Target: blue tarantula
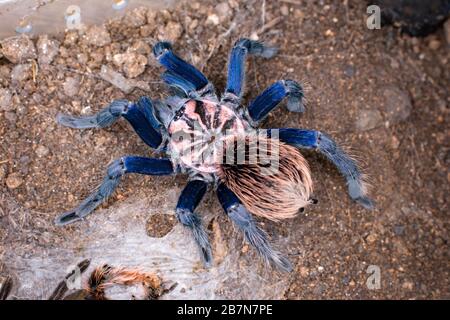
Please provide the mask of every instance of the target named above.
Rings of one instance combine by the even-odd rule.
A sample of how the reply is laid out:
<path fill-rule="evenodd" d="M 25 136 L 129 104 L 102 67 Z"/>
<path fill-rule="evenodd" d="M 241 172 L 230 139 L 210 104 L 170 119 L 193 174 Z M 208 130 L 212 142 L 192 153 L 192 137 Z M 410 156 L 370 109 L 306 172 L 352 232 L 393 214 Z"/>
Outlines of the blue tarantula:
<path fill-rule="evenodd" d="M 191 229 L 206 266 L 211 265 L 212 259 L 211 247 L 205 230 L 195 210 L 210 185 L 214 187 L 221 205 L 228 216 L 244 234 L 246 239 L 266 261 L 286 271 L 293 270 L 290 261 L 271 247 L 264 231 L 258 226 L 252 214 L 276 221 L 294 216 L 307 205 L 316 201 L 311 199 L 312 181 L 308 165 L 298 149 L 302 148 L 318 150 L 334 164 L 346 180 L 350 197 L 370 210 L 374 205 L 368 197 L 364 180 L 355 162 L 327 135 L 319 131 L 288 128 L 262 130 L 256 128 L 274 108 L 286 97 L 288 111 L 304 112 L 304 94 L 302 86 L 293 80 L 279 80 L 269 87 L 245 108 L 242 103 L 245 63 L 248 54 L 269 58 L 276 54 L 276 49 L 248 39 L 240 39 L 234 44 L 230 56 L 226 89 L 220 100 L 215 93 L 213 86 L 200 71 L 177 56 L 168 42 L 157 42 L 152 49 L 155 57 L 166 70 L 161 77 L 173 90 L 175 95 L 161 101 L 142 97 L 136 103 L 125 100 L 116 100 L 95 115 L 80 118 L 66 115 L 58 115 L 57 120 L 62 125 L 73 128 L 103 128 L 111 125 L 123 115 L 146 144 L 155 149 L 166 154 L 167 158 L 149 158 L 133 156 L 125 156 L 112 162 L 107 169 L 107 175 L 97 189 L 76 208 L 57 217 L 56 225 L 64 225 L 84 218 L 112 194 L 124 174 L 167 175 L 187 173 L 189 181 L 181 193 L 176 208 L 176 216 L 183 225 Z M 272 166 L 274 158 L 277 164 Z"/>

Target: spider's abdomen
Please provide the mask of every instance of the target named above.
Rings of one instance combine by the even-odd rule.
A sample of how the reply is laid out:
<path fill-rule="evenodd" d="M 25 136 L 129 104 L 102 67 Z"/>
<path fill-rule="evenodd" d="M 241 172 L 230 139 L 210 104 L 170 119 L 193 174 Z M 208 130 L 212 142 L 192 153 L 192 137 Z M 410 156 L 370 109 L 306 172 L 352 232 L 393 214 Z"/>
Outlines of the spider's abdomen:
<path fill-rule="evenodd" d="M 243 134 L 248 124 L 243 120 L 230 108 L 212 101 L 206 100 L 189 100 L 176 113 L 174 118 L 169 125 L 168 132 L 170 136 L 169 147 L 172 157 L 172 161 L 176 161 L 185 166 L 204 173 L 213 173 L 217 172 L 223 149 L 223 143 L 227 136 Z"/>

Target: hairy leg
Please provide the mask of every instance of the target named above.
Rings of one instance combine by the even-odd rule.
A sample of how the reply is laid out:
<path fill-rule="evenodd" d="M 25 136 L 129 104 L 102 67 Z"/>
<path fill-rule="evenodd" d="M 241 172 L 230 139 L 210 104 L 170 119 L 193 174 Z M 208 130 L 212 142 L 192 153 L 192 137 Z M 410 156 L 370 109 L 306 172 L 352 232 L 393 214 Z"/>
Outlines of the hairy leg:
<path fill-rule="evenodd" d="M 202 258 L 206 266 L 210 266 L 212 262 L 212 257 L 211 248 L 206 231 L 205 230 L 202 225 L 201 220 L 198 215 L 194 212 L 199 203 L 207 191 L 207 185 L 205 182 L 197 180 L 193 180 L 188 182 L 188 183 L 183 190 L 179 198 L 176 208 L 176 214 L 179 221 L 185 226 L 191 229 L 195 240 L 198 245 L 201 252 Z"/>
<path fill-rule="evenodd" d="M 234 193 L 223 184 L 220 183 L 217 190 L 217 195 L 220 203 L 230 219 L 233 221 L 244 234 L 245 238 L 258 252 L 262 256 L 266 262 L 272 263 L 282 270 L 287 271 L 292 271 L 292 266 L 288 259 L 284 257 L 277 251 L 276 251 L 271 247 L 266 235 L 263 230 L 261 230 L 255 222 L 252 216 L 246 209 Z"/>
<path fill-rule="evenodd" d="M 253 122 L 257 123 L 261 121 L 285 98 L 287 99 L 287 107 L 289 111 L 296 112 L 304 112 L 305 109 L 303 103 L 304 94 L 301 85 L 292 80 L 281 80 L 276 82 L 265 90 L 249 105 L 248 112 Z"/>
<path fill-rule="evenodd" d="M 163 65 L 167 70 L 162 77 L 163 81 L 169 85 L 184 92 L 189 97 L 193 98 L 206 97 L 208 96 L 217 99 L 215 96 L 213 87 L 206 77 L 196 68 L 179 57 L 174 53 L 171 44 L 168 42 L 159 42 L 154 45 L 153 50 L 154 55 L 161 65 Z"/>
<path fill-rule="evenodd" d="M 279 138 L 282 141 L 300 148 L 314 149 L 317 150 L 330 160 L 337 168 L 346 180 L 349 194 L 352 199 L 368 209 L 373 209 L 374 205 L 373 201 L 367 196 L 367 189 L 362 175 L 354 159 L 353 159 L 342 150 L 330 136 L 322 132 L 313 130 L 306 130 L 290 128 L 284 128 L 280 129 L 274 129 L 268 130 L 269 136 L 273 130 L 278 130 Z"/>
<path fill-rule="evenodd" d="M 276 54 L 276 48 L 264 46 L 261 42 L 244 38 L 237 41 L 231 51 L 228 66 L 228 75 L 226 91 L 222 100 L 225 102 L 230 101 L 239 104 L 244 89 L 245 69 L 245 61 L 248 54 L 270 58 Z"/>
<path fill-rule="evenodd" d="M 110 197 L 118 185 L 122 176 L 128 173 L 136 173 L 148 175 L 168 175 L 176 173 L 170 160 L 166 159 L 159 159 L 129 156 L 128 156 L 116 160 L 108 167 L 106 176 L 101 184 L 75 209 L 62 214 L 56 218 L 55 223 L 60 226 L 61 226 L 80 220 L 92 212 L 96 208 Z"/>
<path fill-rule="evenodd" d="M 153 115 L 152 108 L 153 108 L 150 99 L 144 97 L 139 100 L 137 104 L 124 100 L 116 100 L 93 116 L 77 117 L 59 114 L 57 117 L 57 122 L 62 125 L 67 127 L 79 129 L 92 128 L 104 128 L 113 124 L 122 116 L 130 123 L 136 132 L 146 144 L 155 149 L 159 147 L 162 141 L 162 137 L 160 131 L 160 125 Z"/>

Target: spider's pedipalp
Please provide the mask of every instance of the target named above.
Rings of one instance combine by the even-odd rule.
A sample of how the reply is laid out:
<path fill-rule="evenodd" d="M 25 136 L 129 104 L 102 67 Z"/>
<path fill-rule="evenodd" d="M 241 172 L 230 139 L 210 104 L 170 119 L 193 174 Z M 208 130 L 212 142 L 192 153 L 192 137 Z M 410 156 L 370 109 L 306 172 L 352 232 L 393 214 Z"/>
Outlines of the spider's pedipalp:
<path fill-rule="evenodd" d="M 254 247 L 267 263 L 272 263 L 282 270 L 288 272 L 292 271 L 292 266 L 289 260 L 280 253 L 272 248 L 264 231 L 258 227 L 258 226 L 251 215 L 233 192 L 222 183 L 219 183 L 217 190 L 217 196 L 224 210 L 228 216 L 244 234 L 246 240 Z"/>
<path fill-rule="evenodd" d="M 162 139 L 160 128 L 161 124 L 157 122 L 153 115 L 153 107 L 151 101 L 146 97 L 142 97 L 137 104 L 131 103 L 126 100 L 115 100 L 108 106 L 92 116 L 76 117 L 69 115 L 57 114 L 57 122 L 62 125 L 67 127 L 79 129 L 94 128 L 104 128 L 113 124 L 122 116 L 131 124 L 133 128 L 143 141 L 152 148 L 156 149 L 161 145 Z"/>
<path fill-rule="evenodd" d="M 202 225 L 201 219 L 198 216 L 194 211 L 205 194 L 207 190 L 207 185 L 205 182 L 198 180 L 193 180 L 188 182 L 188 183 L 183 190 L 179 198 L 176 208 L 176 214 L 179 221 L 185 226 L 191 229 L 196 242 L 199 247 L 204 264 L 208 267 L 212 265 L 212 257 L 211 246 L 208 239 L 208 235 Z"/>
<path fill-rule="evenodd" d="M 287 110 L 294 112 L 304 112 L 305 110 L 303 101 L 304 95 L 303 89 L 300 84 L 292 80 L 281 80 L 276 82 L 263 91 L 248 107 L 248 113 L 253 123 L 257 124 L 266 118 L 269 113 L 285 98 L 287 99 Z"/>
<path fill-rule="evenodd" d="M 250 54 L 266 58 L 270 58 L 276 54 L 277 48 L 266 46 L 260 42 L 244 38 L 238 40 L 231 51 L 229 59 L 227 85 L 223 100 L 226 100 L 230 95 L 234 96 L 238 101 L 243 93 L 245 73 L 245 61 L 247 54 Z"/>
<path fill-rule="evenodd" d="M 359 169 L 355 161 L 340 148 L 330 136 L 322 132 L 313 130 L 305 130 L 290 128 L 283 128 L 281 129 L 271 129 L 279 131 L 278 132 L 280 140 L 299 148 L 316 149 L 329 159 L 337 168 L 346 180 L 350 197 L 367 209 L 374 209 L 374 202 L 367 196 L 367 185 L 362 174 Z"/>
<path fill-rule="evenodd" d="M 110 197 L 118 185 L 122 176 L 127 173 L 136 173 L 150 175 L 168 175 L 174 173 L 174 169 L 170 160 L 166 159 L 155 159 L 149 158 L 128 156 L 116 160 L 108 167 L 107 174 L 102 183 L 98 188 L 84 200 L 81 203 L 76 209 L 69 211 L 58 216 L 55 221 L 56 225 L 63 226 L 81 219 L 91 213 L 96 208 Z"/>

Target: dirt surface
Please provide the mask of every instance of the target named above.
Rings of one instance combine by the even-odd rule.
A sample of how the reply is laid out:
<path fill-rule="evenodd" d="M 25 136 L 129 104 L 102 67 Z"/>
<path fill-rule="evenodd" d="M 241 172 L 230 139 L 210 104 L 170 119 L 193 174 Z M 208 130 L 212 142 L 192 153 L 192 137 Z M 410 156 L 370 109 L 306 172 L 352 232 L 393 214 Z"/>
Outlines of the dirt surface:
<path fill-rule="evenodd" d="M 281 275 L 261 267 L 261 261 L 223 214 L 214 196 L 209 196 L 200 208 L 214 245 L 217 269 L 210 275 L 201 270 L 205 282 L 222 273 L 222 288 L 234 288 L 222 294 L 216 286 L 217 295 L 204 293 L 204 297 L 228 297 L 305 299 L 420 298 L 449 299 L 449 223 L 447 198 L 449 191 L 449 47 L 444 30 L 422 39 L 402 35 L 393 27 L 369 31 L 365 25 L 366 8 L 361 1 L 348 1 L 347 6 L 328 1 L 229 1 L 219 5 L 206 1 L 193 1 L 165 11 L 138 9 L 101 27 L 94 27 L 33 40 L 34 47 L 14 58 L 5 54 L 0 60 L 0 253 L 2 259 L 1 276 L 11 272 L 21 282 L 20 271 L 28 268 L 26 280 L 44 272 L 32 270 L 34 256 L 53 257 L 53 268 L 63 275 L 68 264 L 82 249 L 94 255 L 118 249 L 132 229 L 144 237 L 134 243 L 149 243 L 180 228 L 170 216 L 186 177 L 151 177 L 134 175 L 123 180 L 114 197 L 84 221 L 65 228 L 57 228 L 52 224 L 56 215 L 77 205 L 102 179 L 109 162 L 123 155 L 154 155 L 123 120 L 105 130 L 74 130 L 58 126 L 55 121 L 57 113 L 92 114 L 116 98 L 135 100 L 140 96 L 162 97 L 168 94 L 159 79 L 160 70 L 150 53 L 151 45 L 161 38 L 173 41 L 176 52 L 203 70 L 220 93 L 225 88 L 227 55 L 234 41 L 241 36 L 256 37 L 280 48 L 279 54 L 271 60 L 250 57 L 248 64 L 246 102 L 276 80 L 290 78 L 306 83 L 308 103 L 306 114 L 292 114 L 281 107 L 271 114 L 263 127 L 297 127 L 319 129 L 330 134 L 359 160 L 373 187 L 371 193 L 377 204 L 375 211 L 367 211 L 349 200 L 344 182 L 334 167 L 318 154 L 305 153 L 312 169 L 318 203 L 294 219 L 278 223 L 260 220 L 263 227 L 295 264 L 294 273 Z M 246 279 L 254 272 L 266 280 L 253 293 L 247 288 Z M 371 272 L 379 268 L 381 280 L 379 289 L 366 285 Z M 18 298 L 43 297 L 46 293 L 19 291 Z M 180 288 L 175 297 L 202 297 L 203 291 L 194 296 Z M 187 247 L 185 253 L 189 259 L 198 260 L 197 253 Z M 149 260 L 153 259 L 151 249 L 142 249 Z M 237 277 L 229 277 L 234 268 L 242 269 Z M 48 61 L 48 51 L 53 49 L 54 57 Z M 126 259 L 131 264 L 138 251 Z M 42 278 L 54 282 L 51 274 Z"/>

